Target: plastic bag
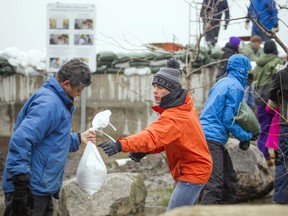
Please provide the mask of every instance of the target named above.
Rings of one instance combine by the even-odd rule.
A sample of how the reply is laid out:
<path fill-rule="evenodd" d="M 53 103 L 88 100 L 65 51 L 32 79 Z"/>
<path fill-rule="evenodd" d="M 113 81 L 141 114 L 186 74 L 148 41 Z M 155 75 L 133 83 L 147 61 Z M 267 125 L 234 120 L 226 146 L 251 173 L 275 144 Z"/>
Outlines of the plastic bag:
<path fill-rule="evenodd" d="M 107 171 L 106 166 L 97 148 L 92 142 L 88 142 L 80 161 L 77 169 L 77 173 L 76 176 L 78 185 L 86 192 L 91 196 L 99 190 L 105 182 L 107 177 Z"/>
<path fill-rule="evenodd" d="M 96 129 L 103 128 L 107 127 L 109 125 L 115 130 L 117 129 L 109 122 L 110 114 L 111 116 L 111 112 L 110 110 L 107 110 L 97 113 L 93 119 L 92 124 L 94 130 Z"/>
<path fill-rule="evenodd" d="M 96 146 L 92 142 L 88 142 L 80 161 L 78 166 L 77 171 L 76 177 L 78 185 L 91 196 L 99 190 L 105 182 L 107 177 L 107 171 L 106 166 Z M 96 114 L 92 122 L 92 129 L 103 133 L 107 136 L 113 140 L 109 135 L 97 129 L 106 127 L 109 125 L 115 130 L 117 129 L 109 122 L 109 118 L 111 114 L 111 110 L 106 110 Z"/>

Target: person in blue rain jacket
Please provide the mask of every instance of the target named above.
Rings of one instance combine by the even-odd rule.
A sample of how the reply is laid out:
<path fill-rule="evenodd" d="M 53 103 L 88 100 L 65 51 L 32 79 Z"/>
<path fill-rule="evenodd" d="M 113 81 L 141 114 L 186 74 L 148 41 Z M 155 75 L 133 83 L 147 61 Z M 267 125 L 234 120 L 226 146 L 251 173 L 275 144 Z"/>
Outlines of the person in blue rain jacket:
<path fill-rule="evenodd" d="M 92 131 L 87 131 L 82 134 L 71 132 L 72 121 L 72 117 L 75 110 L 74 102 L 74 98 L 81 95 L 84 88 L 90 85 L 91 81 L 91 73 L 89 67 L 78 59 L 72 59 L 61 67 L 57 74 L 56 79 L 52 76 L 31 96 L 19 112 L 14 129 L 13 133 L 9 142 L 9 147 L 2 180 L 2 186 L 5 197 L 5 201 L 6 207 L 4 215 L 9 216 L 19 215 L 24 216 L 29 215 L 40 216 L 53 215 L 53 206 L 52 197 L 59 198 L 59 193 L 62 183 L 66 161 L 69 152 L 73 152 L 78 150 L 81 143 L 87 143 L 87 140 L 96 143 L 96 134 Z"/>

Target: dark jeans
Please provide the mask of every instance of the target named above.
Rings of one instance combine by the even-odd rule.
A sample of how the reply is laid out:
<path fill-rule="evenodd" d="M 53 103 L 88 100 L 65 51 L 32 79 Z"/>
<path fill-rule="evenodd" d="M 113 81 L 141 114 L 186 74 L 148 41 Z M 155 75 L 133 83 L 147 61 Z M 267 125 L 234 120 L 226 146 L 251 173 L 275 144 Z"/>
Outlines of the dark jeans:
<path fill-rule="evenodd" d="M 218 23 L 211 23 L 212 26 L 210 30 L 208 30 L 205 34 L 205 38 L 206 42 L 210 43 L 214 47 L 218 40 L 218 38 L 220 27 L 220 22 Z M 205 27 L 205 24 L 204 25 Z"/>
<path fill-rule="evenodd" d="M 30 216 L 52 216 L 53 214 L 53 204 L 52 197 L 50 196 L 37 196 L 33 195 L 34 203 L 34 205 L 33 214 L 29 215 Z M 6 207 L 5 211 L 4 216 L 20 216 L 18 215 L 14 215 L 13 212 L 12 205 L 12 201 L 13 193 L 6 193 L 5 196 L 5 203 Z"/>
<path fill-rule="evenodd" d="M 277 157 L 275 161 L 275 179 L 274 183 L 275 187 L 274 198 L 274 202 L 278 204 L 288 204 L 288 125 L 281 125 L 280 127 L 279 146 L 279 150 L 277 150 Z"/>
<path fill-rule="evenodd" d="M 207 140 L 208 145 L 210 152 L 212 156 L 213 163 L 213 167 L 212 174 L 209 180 L 203 190 L 203 194 L 201 204 L 231 204 L 236 203 L 237 177 L 234 168 L 233 170 L 233 165 L 229 154 L 227 149 L 221 144 L 216 142 Z"/>

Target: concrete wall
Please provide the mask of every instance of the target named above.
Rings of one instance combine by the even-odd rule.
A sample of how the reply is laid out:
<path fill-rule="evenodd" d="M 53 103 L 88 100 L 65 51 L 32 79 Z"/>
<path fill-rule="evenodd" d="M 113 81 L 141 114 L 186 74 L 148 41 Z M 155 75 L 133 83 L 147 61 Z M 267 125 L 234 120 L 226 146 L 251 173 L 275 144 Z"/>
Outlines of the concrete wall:
<path fill-rule="evenodd" d="M 152 87 L 151 83 L 153 75 L 143 75 L 145 76 L 134 75 L 129 77 L 122 74 L 93 74 L 92 83 L 86 90 L 86 128 L 91 127 L 91 123 L 93 118 L 97 112 L 107 109 L 111 110 L 112 114 L 109 121 L 117 128 L 117 132 L 113 132 L 111 127 L 105 129 L 104 131 L 115 137 L 135 133 L 146 127 L 150 123 L 158 117 L 150 108 L 153 104 L 153 100 Z M 26 101 L 43 83 L 47 78 L 47 76 L 24 76 L 20 74 L 6 77 L 0 75 L 0 137 L 6 137 L 11 135 L 18 112 Z M 208 69 L 192 75 L 189 80 L 185 80 L 184 75 L 182 79 L 183 86 L 188 86 L 193 97 L 196 109 L 200 112 L 205 102 L 210 88 L 213 83 L 214 79 L 213 69 Z M 73 131 L 79 131 L 80 127 L 81 100 L 78 97 L 75 102 L 77 109 L 73 121 Z"/>

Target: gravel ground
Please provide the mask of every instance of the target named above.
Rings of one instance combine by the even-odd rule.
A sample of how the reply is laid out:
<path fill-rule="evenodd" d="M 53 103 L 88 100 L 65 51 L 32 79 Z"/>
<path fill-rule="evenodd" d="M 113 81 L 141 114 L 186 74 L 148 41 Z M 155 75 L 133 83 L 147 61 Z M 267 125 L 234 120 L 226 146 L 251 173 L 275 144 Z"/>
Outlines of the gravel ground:
<path fill-rule="evenodd" d="M 109 158 L 105 155 L 100 148 L 100 152 L 105 162 L 107 167 L 108 173 L 119 172 L 134 172 L 141 173 L 148 192 L 146 200 L 146 207 L 144 215 L 150 215 L 148 216 L 158 215 L 164 212 L 168 203 L 171 193 L 173 189 L 174 181 L 171 176 L 166 163 L 164 156 L 161 154 L 153 155 L 149 155 L 142 159 L 140 163 L 137 163 L 133 161 L 128 161 L 124 166 L 119 166 L 116 161 L 119 159 L 127 158 L 129 154 L 120 153 L 116 155 Z M 76 175 L 77 167 L 83 153 L 84 147 L 82 146 L 79 151 L 74 153 L 70 153 L 67 160 L 67 164 L 65 172 L 65 179 L 68 179 Z M 2 146 L 1 144 L 0 161 L 0 173 L 1 177 L 6 156 L 7 152 L 7 145 L 4 143 L 8 143 L 8 139 L 0 139 Z M 251 205 L 272 204 L 273 195 L 273 191 L 267 195 L 263 198 L 249 201 L 241 204 L 253 204 Z M 105 138 L 99 137 L 97 139 L 98 143 L 101 143 L 102 141 L 106 141 Z M 273 167 L 271 169 L 271 174 L 275 173 Z"/>

